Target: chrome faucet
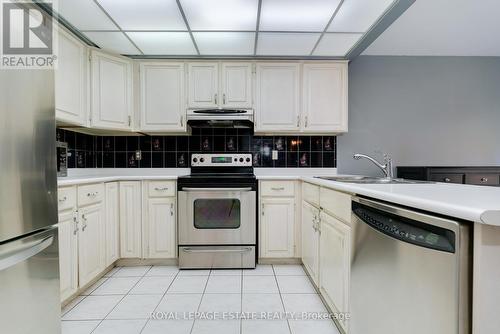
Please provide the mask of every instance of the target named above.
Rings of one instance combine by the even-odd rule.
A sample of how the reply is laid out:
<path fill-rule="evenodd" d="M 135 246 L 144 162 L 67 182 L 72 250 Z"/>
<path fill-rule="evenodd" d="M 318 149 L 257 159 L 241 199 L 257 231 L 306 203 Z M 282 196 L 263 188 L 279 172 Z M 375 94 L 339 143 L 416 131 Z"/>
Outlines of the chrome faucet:
<path fill-rule="evenodd" d="M 363 158 L 367 159 L 373 163 L 382 170 L 386 178 L 390 178 L 390 179 L 394 178 L 392 160 L 390 156 L 386 154 L 384 154 L 384 164 L 379 163 L 377 160 L 367 155 L 361 154 L 354 154 L 353 157 L 355 160 L 359 160 Z"/>

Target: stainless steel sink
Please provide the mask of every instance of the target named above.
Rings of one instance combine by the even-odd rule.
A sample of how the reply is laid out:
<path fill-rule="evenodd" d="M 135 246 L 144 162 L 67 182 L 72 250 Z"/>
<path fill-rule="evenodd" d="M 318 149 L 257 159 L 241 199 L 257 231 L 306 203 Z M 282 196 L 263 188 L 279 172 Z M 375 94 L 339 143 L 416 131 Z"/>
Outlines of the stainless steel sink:
<path fill-rule="evenodd" d="M 332 181 L 348 183 L 365 184 L 414 184 L 431 183 L 435 183 L 428 181 L 422 181 L 412 180 L 397 178 L 380 178 L 365 176 L 334 176 L 328 177 L 324 176 L 320 176 L 316 178 Z"/>

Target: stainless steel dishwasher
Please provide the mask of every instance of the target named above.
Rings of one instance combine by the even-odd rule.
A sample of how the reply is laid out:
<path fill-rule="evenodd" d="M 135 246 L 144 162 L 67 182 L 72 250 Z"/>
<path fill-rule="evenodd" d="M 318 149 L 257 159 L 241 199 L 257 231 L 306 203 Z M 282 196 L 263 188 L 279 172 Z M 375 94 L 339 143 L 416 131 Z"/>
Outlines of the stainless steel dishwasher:
<path fill-rule="evenodd" d="M 350 334 L 471 334 L 471 227 L 467 224 L 355 196 L 352 203 L 352 229 L 351 280 L 351 307 Z"/>

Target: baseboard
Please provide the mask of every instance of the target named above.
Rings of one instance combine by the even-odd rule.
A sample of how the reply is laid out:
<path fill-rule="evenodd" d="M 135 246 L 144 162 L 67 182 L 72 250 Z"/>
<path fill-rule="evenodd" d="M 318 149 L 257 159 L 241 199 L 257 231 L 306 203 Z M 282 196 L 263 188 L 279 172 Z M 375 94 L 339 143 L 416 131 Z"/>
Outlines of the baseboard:
<path fill-rule="evenodd" d="M 121 259 L 117 260 L 116 265 L 117 266 L 133 266 L 154 265 L 178 265 L 178 260 L 177 258 L 165 259 L 148 259 L 132 258 L 128 258 L 126 259 Z"/>
<path fill-rule="evenodd" d="M 301 258 L 259 258 L 258 260 L 258 264 L 302 264 L 302 262 Z"/>

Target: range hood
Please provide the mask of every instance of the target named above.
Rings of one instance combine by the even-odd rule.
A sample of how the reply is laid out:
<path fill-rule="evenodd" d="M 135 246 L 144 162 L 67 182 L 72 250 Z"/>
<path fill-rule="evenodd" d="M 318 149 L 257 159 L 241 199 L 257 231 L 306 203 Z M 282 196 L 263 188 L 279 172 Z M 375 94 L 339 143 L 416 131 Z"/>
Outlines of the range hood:
<path fill-rule="evenodd" d="M 254 115 L 253 110 L 249 109 L 200 109 L 196 110 L 187 110 L 187 124 L 193 128 L 253 128 Z"/>

